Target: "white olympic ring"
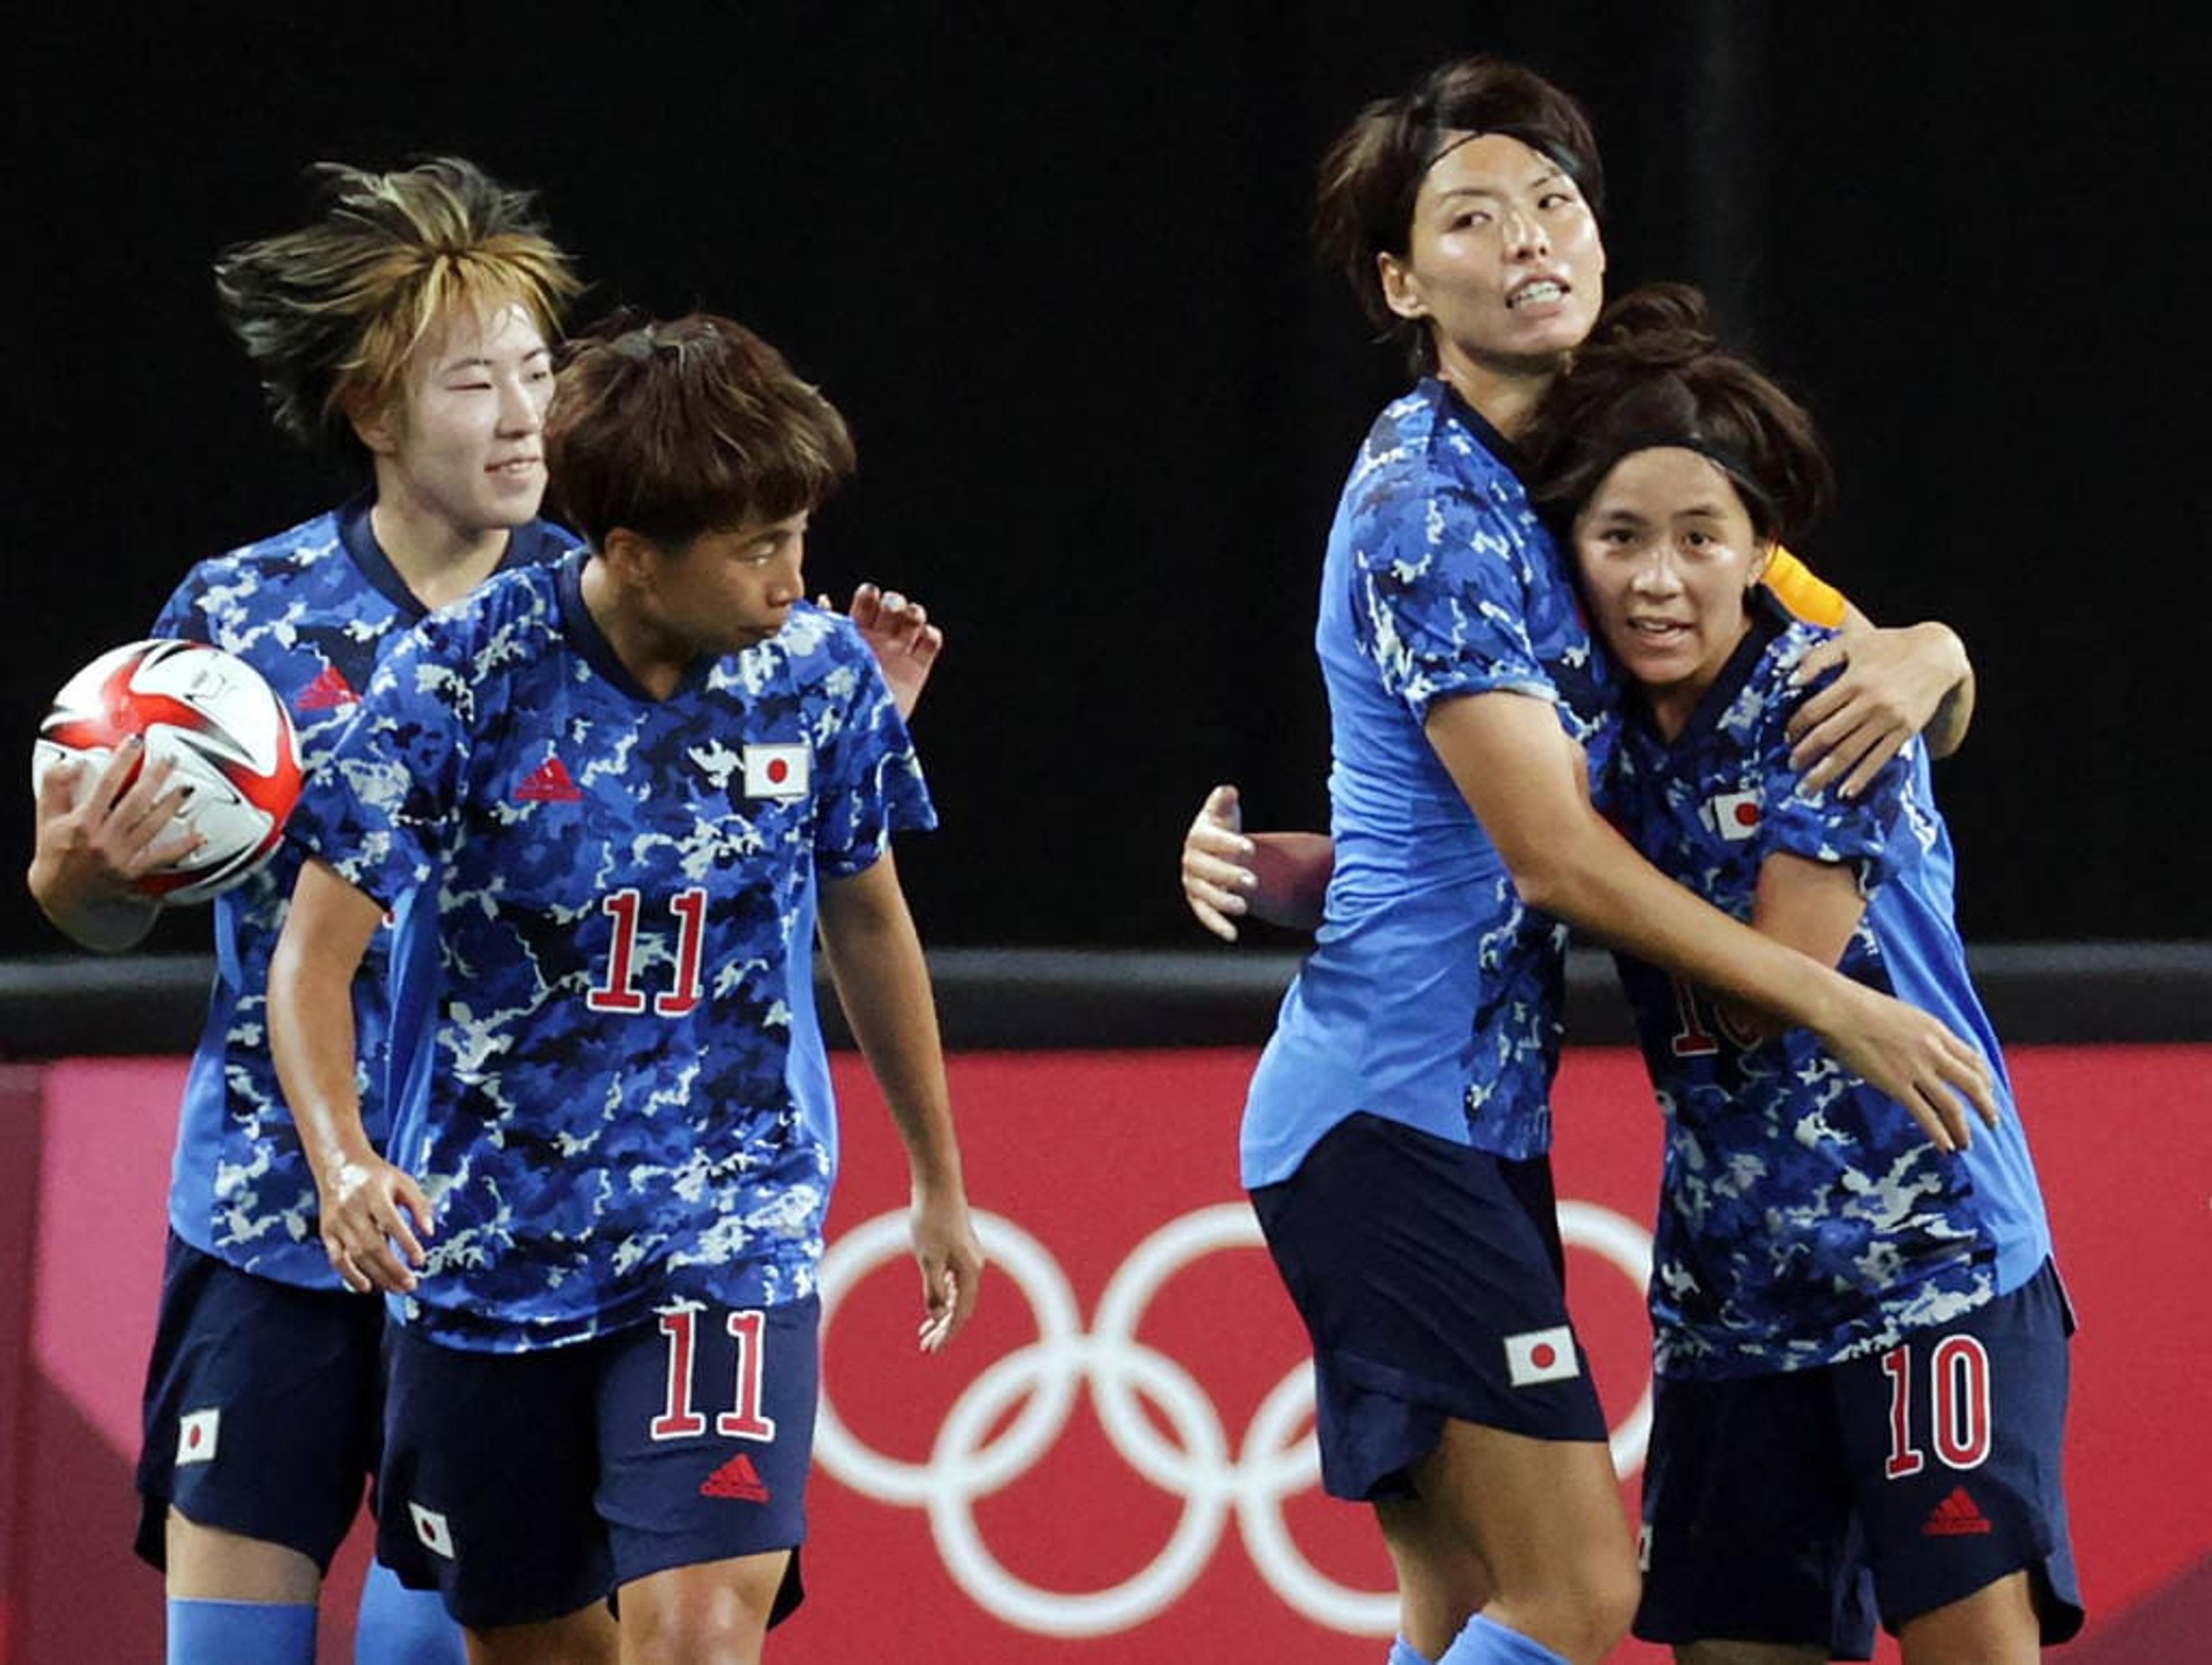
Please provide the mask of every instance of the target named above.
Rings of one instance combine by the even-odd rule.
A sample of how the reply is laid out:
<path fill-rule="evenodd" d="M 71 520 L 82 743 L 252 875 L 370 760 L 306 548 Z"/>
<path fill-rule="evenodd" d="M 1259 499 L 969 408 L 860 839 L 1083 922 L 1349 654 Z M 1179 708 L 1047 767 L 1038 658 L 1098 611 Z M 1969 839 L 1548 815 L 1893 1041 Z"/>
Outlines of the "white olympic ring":
<path fill-rule="evenodd" d="M 824 1387 L 817 1407 L 817 1451 L 825 1472 L 878 1501 L 927 1510 L 940 1558 L 968 1595 L 1000 1619 L 1036 1633 L 1073 1638 L 1103 1635 L 1139 1626 L 1178 1600 L 1207 1565 L 1232 1509 L 1249 1556 L 1276 1596 L 1310 1620 L 1349 1635 L 1389 1636 L 1400 1622 L 1396 1594 L 1352 1589 L 1323 1577 L 1296 1547 L 1283 1515 L 1283 1499 L 1319 1482 L 1317 1445 L 1310 1430 L 1314 1402 L 1310 1359 L 1302 1358 L 1261 1402 L 1234 1461 L 1217 1407 L 1189 1371 L 1135 1338 L 1147 1306 L 1170 1277 L 1212 1251 L 1264 1246 L 1250 1206 L 1241 1202 L 1206 1207 L 1167 1223 L 1139 1243 L 1110 1279 L 1085 1334 L 1073 1293 L 1055 1258 L 1034 1237 L 998 1214 L 976 1214 L 976 1233 L 994 1269 L 1020 1288 L 1037 1319 L 1038 1339 L 996 1359 L 962 1391 L 943 1419 L 927 1463 L 903 1461 L 871 1449 L 844 1428 Z M 1086 1381 L 1102 1426 L 1120 1455 L 1149 1483 L 1184 1498 L 1184 1512 L 1161 1553 L 1123 1582 L 1100 1590 L 1067 1593 L 1041 1589 L 1011 1573 L 983 1544 L 973 1506 L 1028 1472 L 1060 1435 Z M 838 1304 L 872 1270 L 908 1254 L 907 1216 L 898 1211 L 878 1216 L 843 1235 L 823 1257 L 819 1280 L 823 1341 Z M 1558 1206 L 1563 1242 L 1595 1251 L 1630 1276 L 1640 1297 L 1650 1271 L 1650 1237 L 1641 1226 L 1604 1207 L 1571 1200 Z M 1625 1477 L 1643 1463 L 1652 1406 L 1648 1376 L 1641 1400 L 1610 1437 L 1613 1463 Z M 1139 1402 L 1148 1402 L 1173 1430 L 1176 1443 L 1164 1437 Z M 1018 1401 L 1021 1407 L 989 1443 L 985 1440 Z"/>

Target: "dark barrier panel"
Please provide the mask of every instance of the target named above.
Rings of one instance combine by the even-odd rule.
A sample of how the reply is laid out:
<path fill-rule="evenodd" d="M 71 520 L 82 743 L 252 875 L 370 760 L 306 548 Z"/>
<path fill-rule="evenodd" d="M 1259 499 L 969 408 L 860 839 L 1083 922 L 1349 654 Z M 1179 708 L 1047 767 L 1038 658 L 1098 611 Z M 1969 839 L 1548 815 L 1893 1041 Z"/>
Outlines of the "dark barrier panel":
<path fill-rule="evenodd" d="M 1133 1048 L 1258 1044 L 1267 1038 L 1282 990 L 1298 963 L 1293 951 L 1224 948 L 1218 951 L 942 950 L 930 955 L 947 1046 L 958 1049 Z M 1972 969 L 1998 1032 L 2008 1044 L 2166 1043 L 2212 1041 L 2212 942 L 2161 944 L 2088 943 L 1984 946 L 1970 951 Z M 0 963 L 0 1059 L 188 1053 L 197 1042 L 211 962 L 198 956 L 125 957 L 60 956 Z M 1568 1033 L 1580 1045 L 1626 1044 L 1632 1039 L 1606 955 L 1579 950 L 1569 960 Z M 821 1006 L 834 1045 L 849 1045 L 835 1001 L 825 995 Z"/>

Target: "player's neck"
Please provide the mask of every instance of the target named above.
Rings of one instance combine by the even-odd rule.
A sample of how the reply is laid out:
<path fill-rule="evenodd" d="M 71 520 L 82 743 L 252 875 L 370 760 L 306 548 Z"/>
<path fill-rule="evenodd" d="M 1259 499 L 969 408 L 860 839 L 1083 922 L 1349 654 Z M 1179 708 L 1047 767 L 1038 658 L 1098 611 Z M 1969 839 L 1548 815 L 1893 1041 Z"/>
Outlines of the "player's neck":
<path fill-rule="evenodd" d="M 376 542 L 411 592 L 433 611 L 471 592 L 496 569 L 506 551 L 511 532 L 507 527 L 464 528 L 412 501 L 404 492 L 380 491 L 371 508 L 370 523 Z"/>
<path fill-rule="evenodd" d="M 1540 403 L 1558 377 L 1565 361 L 1556 356 L 1540 359 L 1477 356 L 1448 342 L 1440 343 L 1437 374 L 1450 385 L 1462 400 L 1507 439 L 1517 439 L 1528 428 Z"/>
<path fill-rule="evenodd" d="M 675 692 L 695 655 L 690 648 L 671 641 L 629 605 L 605 557 L 596 554 L 585 563 L 579 588 L 585 608 L 609 647 L 641 688 L 656 700 L 665 700 Z"/>

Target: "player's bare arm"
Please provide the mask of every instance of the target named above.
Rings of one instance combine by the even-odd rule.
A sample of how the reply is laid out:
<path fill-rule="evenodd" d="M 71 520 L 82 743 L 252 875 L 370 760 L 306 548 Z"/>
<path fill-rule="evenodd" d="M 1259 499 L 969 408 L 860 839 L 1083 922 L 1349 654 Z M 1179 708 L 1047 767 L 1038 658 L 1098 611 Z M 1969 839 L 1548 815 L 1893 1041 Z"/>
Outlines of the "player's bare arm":
<path fill-rule="evenodd" d="M 412 1290 L 425 1257 L 421 1239 L 432 1234 L 434 1216 L 428 1198 L 412 1176 L 384 1160 L 365 1133 L 356 1085 L 356 1036 L 351 1002 L 352 983 L 384 912 L 378 903 L 315 859 L 302 867 L 270 966 L 268 1004 L 270 1045 L 277 1073 L 317 1182 L 321 1237 L 334 1271 L 356 1291 Z"/>
<path fill-rule="evenodd" d="M 1185 902 L 1202 926 L 1227 942 L 1238 939 L 1237 920 L 1249 917 L 1294 930 L 1317 930 L 1333 859 L 1333 842 L 1326 834 L 1293 832 L 1243 833 L 1237 788 L 1225 784 L 1212 790 L 1187 831 L 1182 852 L 1181 877 Z"/>
<path fill-rule="evenodd" d="M 1958 750 L 1972 722 L 1975 687 L 1972 666 L 1961 638 L 1949 626 L 1933 622 L 1892 629 L 1879 629 L 1852 608 L 1839 635 L 1808 651 L 1796 673 L 1800 686 L 1840 666 L 1833 681 L 1804 700 L 1791 720 L 1792 763 L 1804 771 L 1806 785 L 1814 791 L 1837 781 L 1846 798 L 1858 794 L 1914 733 L 1924 733 L 1931 755 L 1941 759 Z"/>
<path fill-rule="evenodd" d="M 896 591 L 886 591 L 870 582 L 856 586 L 847 611 L 876 655 L 902 719 L 910 719 L 944 645 L 943 629 L 929 620 L 926 608 Z"/>
<path fill-rule="evenodd" d="M 202 842 L 199 835 L 176 820 L 186 788 L 173 778 L 173 762 L 163 757 L 141 769 L 144 742 L 133 738 L 96 767 L 64 760 L 50 769 L 40 783 L 35 806 L 35 844 L 26 884 L 48 920 L 82 947 L 113 953 L 134 947 L 148 935 L 159 912 L 158 904 L 133 890 L 134 881 L 189 854 Z"/>
<path fill-rule="evenodd" d="M 920 1332 L 923 1349 L 934 1352 L 954 1338 L 975 1310 L 983 1259 L 967 1203 L 930 981 L 918 936 L 897 881 L 893 858 L 887 849 L 880 860 L 858 874 L 823 883 L 819 911 L 822 945 L 848 1024 L 884 1093 L 908 1154 L 911 1187 L 910 1236 L 922 1275 L 925 1312 Z"/>
<path fill-rule="evenodd" d="M 1972 1139 L 1969 1109 L 1993 1125 L 1996 1112 L 1987 1063 L 1973 1047 L 1929 1015 L 1844 977 L 1832 969 L 1725 915 L 1650 866 L 1595 810 L 1589 799 L 1586 761 L 1544 700 L 1500 691 L 1442 700 L 1431 707 L 1425 726 L 1431 744 L 1502 857 L 1523 902 L 1585 930 L 1601 941 L 1819 1033 L 1839 1060 L 1921 1118 L 1934 1115 L 1944 1128 L 1943 1148 L 1962 1147 Z"/>
<path fill-rule="evenodd" d="M 1839 962 L 1865 910 L 1866 902 L 1852 866 L 1778 852 L 1762 861 L 1755 893 L 1752 924 L 1758 931 L 1828 966 Z M 1934 1144 L 1948 1149 L 1948 1129 L 1923 1103 L 1906 1101 L 1903 1105 Z M 1727 1005 L 1732 1020 L 1741 1025 L 1748 1019 L 1751 1032 L 1771 1031 L 1774 1024 L 1733 1001 Z"/>

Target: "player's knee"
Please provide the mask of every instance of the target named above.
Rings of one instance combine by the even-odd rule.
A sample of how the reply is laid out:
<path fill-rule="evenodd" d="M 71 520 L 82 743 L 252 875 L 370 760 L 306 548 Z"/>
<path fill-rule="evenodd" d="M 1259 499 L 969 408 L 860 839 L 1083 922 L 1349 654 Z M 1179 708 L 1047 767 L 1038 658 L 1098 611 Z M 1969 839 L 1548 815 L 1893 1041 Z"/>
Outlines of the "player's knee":
<path fill-rule="evenodd" d="M 1495 1617 L 1572 1662 L 1601 1661 L 1628 1633 L 1640 1596 L 1641 1579 L 1632 1559 L 1589 1553 L 1557 1568 L 1540 1587 L 1516 1598 L 1504 1598 L 1490 1610 Z"/>
<path fill-rule="evenodd" d="M 1641 1596 L 1641 1577 L 1632 1560 L 1624 1558 L 1609 1558 L 1586 1569 L 1573 1605 L 1583 1619 L 1577 1644 L 1592 1658 L 1604 1657 L 1627 1636 Z"/>
<path fill-rule="evenodd" d="M 2030 1575 L 2021 1571 L 1991 1583 L 1969 1595 L 1905 1621 L 1898 1632 L 1905 1665 L 1942 1665 L 1943 1662 L 1969 1658 L 2000 1665 L 2041 1659 L 2041 1626 Z"/>
<path fill-rule="evenodd" d="M 763 1596 L 743 1583 L 690 1580 L 672 1589 L 663 1587 L 650 1603 L 633 1601 L 626 1592 L 623 1601 L 623 1660 L 646 1665 L 674 1665 L 702 1659 L 733 1662 L 735 1665 L 756 1665 L 762 1657 L 774 1590 Z"/>

